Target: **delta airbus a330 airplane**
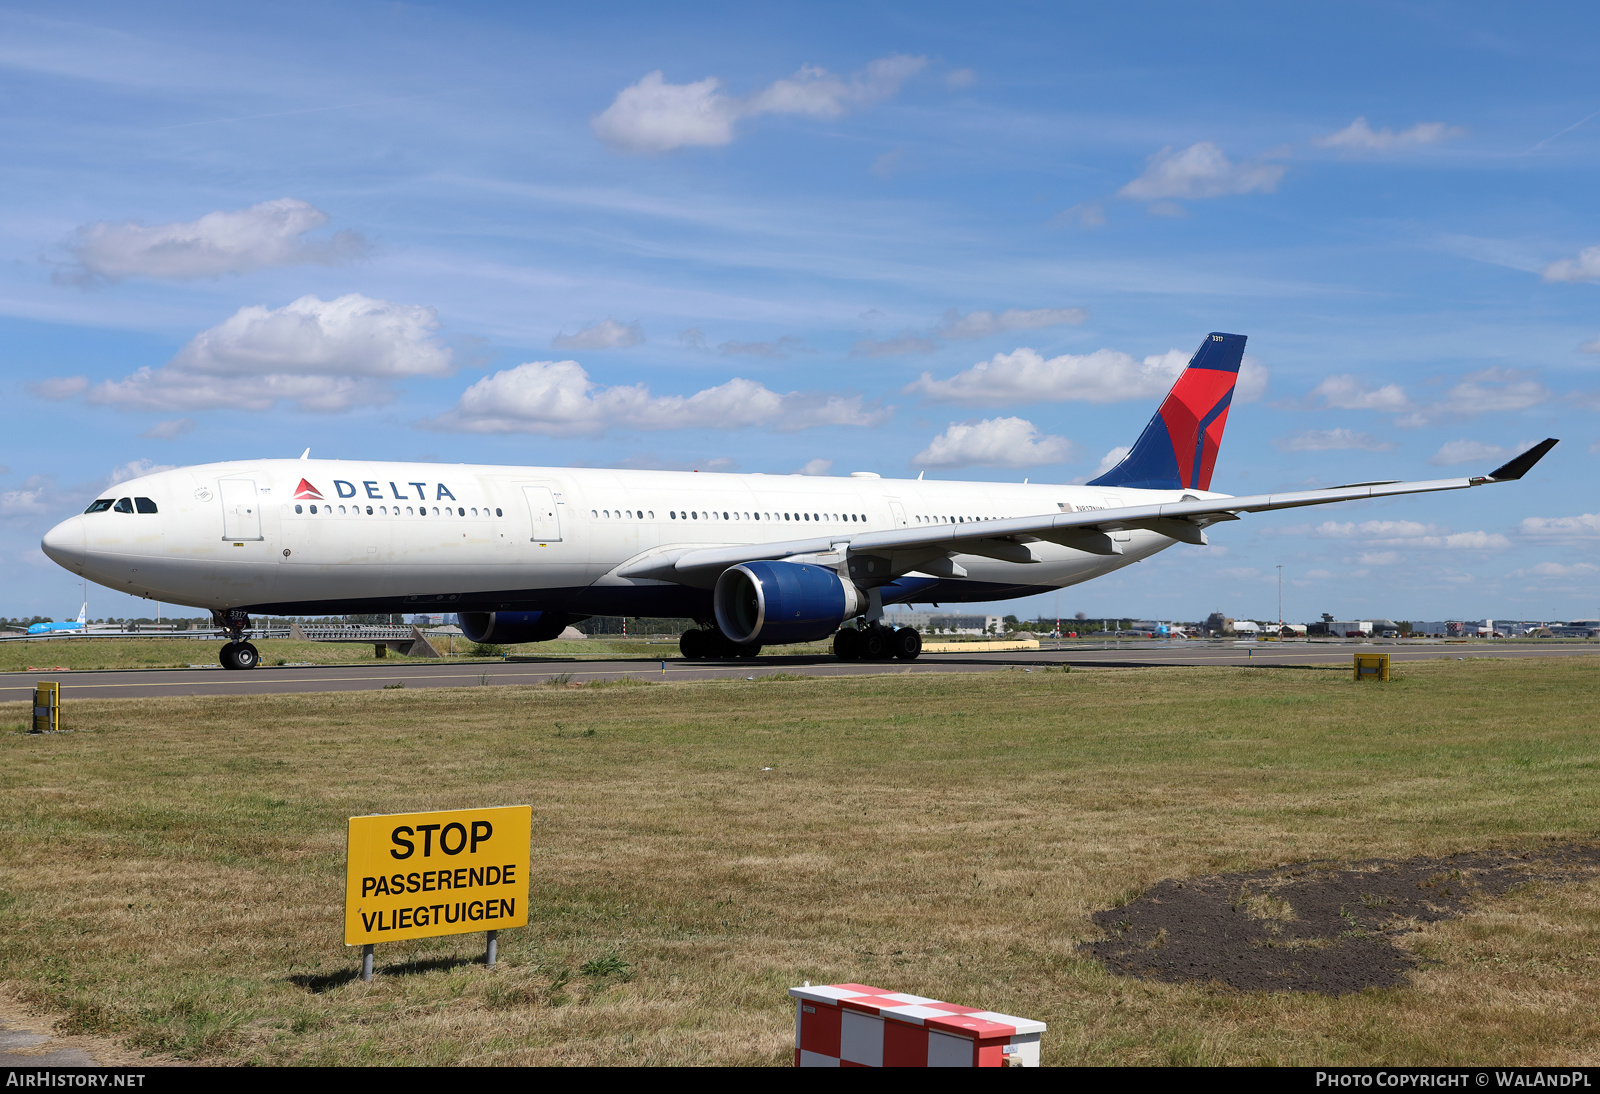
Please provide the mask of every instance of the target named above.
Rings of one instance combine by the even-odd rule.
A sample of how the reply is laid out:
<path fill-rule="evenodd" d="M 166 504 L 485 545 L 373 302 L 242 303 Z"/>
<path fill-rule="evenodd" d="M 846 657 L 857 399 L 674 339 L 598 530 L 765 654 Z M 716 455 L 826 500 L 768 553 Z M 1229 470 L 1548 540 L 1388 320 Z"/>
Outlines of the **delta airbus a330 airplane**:
<path fill-rule="evenodd" d="M 471 640 L 518 644 L 552 639 L 571 623 L 593 615 L 690 617 L 701 625 L 682 636 L 682 652 L 689 658 L 755 657 L 763 645 L 833 639 L 842 659 L 915 658 L 922 644 L 915 630 L 882 625 L 884 604 L 995 601 L 1059 589 L 1118 570 L 1178 543 L 1205 545 L 1208 527 L 1249 513 L 1392 495 L 1461 489 L 1521 478 L 1557 441 L 1547 439 L 1486 476 L 1414 482 L 1385 481 L 1279 494 L 1232 497 L 1209 490 L 1246 338 L 1217 332 L 1207 336 L 1125 459 L 1085 486 L 887 480 L 866 471 L 837 477 L 267 459 L 201 465 L 132 479 L 46 533 L 41 547 L 57 564 L 111 589 L 208 610 L 233 639 L 221 651 L 225 668 L 254 668 L 260 656 L 246 638 L 250 615 L 455 612 Z"/>

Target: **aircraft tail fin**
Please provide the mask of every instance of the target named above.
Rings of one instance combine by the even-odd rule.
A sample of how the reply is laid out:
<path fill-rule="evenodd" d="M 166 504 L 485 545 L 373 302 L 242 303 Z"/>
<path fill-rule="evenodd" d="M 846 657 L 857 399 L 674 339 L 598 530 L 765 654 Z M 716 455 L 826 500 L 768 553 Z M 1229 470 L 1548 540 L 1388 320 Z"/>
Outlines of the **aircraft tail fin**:
<path fill-rule="evenodd" d="M 81 625 L 87 625 L 87 603 L 85 602 L 81 607 L 77 622 Z"/>
<path fill-rule="evenodd" d="M 1247 337 L 1214 332 L 1207 335 L 1126 457 L 1112 469 L 1089 483 L 1094 486 L 1117 486 L 1140 489 L 1209 489 Z"/>

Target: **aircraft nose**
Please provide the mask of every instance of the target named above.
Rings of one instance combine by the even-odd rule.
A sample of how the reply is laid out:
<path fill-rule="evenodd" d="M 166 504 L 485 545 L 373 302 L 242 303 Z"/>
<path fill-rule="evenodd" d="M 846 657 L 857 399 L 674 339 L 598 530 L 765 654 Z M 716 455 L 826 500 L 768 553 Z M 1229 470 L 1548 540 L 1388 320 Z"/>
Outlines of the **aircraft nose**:
<path fill-rule="evenodd" d="M 51 560 L 69 569 L 80 569 L 86 560 L 84 521 L 81 516 L 74 516 L 54 527 L 45 534 L 41 542 L 41 549 Z"/>

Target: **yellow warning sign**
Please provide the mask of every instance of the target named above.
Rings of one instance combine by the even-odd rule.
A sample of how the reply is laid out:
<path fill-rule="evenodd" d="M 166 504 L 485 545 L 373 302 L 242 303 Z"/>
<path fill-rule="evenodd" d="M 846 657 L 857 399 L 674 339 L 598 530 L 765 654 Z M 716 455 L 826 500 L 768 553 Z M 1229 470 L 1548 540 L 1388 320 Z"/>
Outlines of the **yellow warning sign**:
<path fill-rule="evenodd" d="M 531 826 L 531 805 L 350 817 L 348 830 L 345 944 L 358 945 L 441 935 L 505 929 L 527 925 Z"/>

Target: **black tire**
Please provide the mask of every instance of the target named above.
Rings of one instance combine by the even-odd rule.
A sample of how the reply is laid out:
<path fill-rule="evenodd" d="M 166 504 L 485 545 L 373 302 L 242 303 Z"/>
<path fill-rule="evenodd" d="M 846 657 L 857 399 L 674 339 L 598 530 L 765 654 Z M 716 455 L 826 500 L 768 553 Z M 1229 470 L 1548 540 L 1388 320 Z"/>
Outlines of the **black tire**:
<path fill-rule="evenodd" d="M 860 631 L 852 627 L 843 628 L 836 634 L 833 645 L 833 651 L 839 659 L 847 661 L 858 660 L 861 656 L 862 635 Z"/>
<path fill-rule="evenodd" d="M 760 644 L 741 644 L 735 646 L 736 656 L 742 659 L 753 659 L 758 657 L 762 648 Z"/>
<path fill-rule="evenodd" d="M 889 631 L 879 626 L 871 626 L 861 632 L 860 647 L 860 659 L 871 661 L 879 661 L 891 659 L 893 654 Z"/>
<path fill-rule="evenodd" d="M 684 632 L 680 639 L 680 651 L 683 657 L 688 660 L 704 660 L 708 658 L 709 654 L 707 638 L 708 632 L 696 629 Z"/>
<path fill-rule="evenodd" d="M 893 642 L 894 653 L 897 658 L 908 661 L 916 659 L 920 653 L 922 644 L 920 634 L 914 627 L 903 627 L 895 630 Z"/>
<path fill-rule="evenodd" d="M 229 670 L 234 670 L 239 667 L 234 658 L 236 647 L 232 642 L 223 646 L 219 654 L 219 662 L 222 668 Z"/>
<path fill-rule="evenodd" d="M 233 646 L 233 653 L 234 667 L 239 670 L 251 670 L 259 666 L 260 656 L 259 651 L 251 643 L 245 642 Z"/>

